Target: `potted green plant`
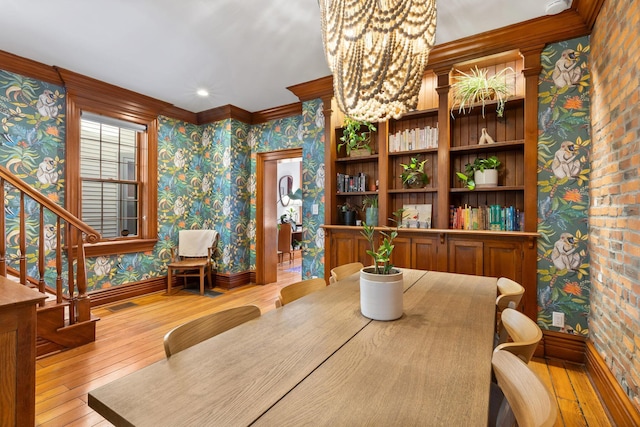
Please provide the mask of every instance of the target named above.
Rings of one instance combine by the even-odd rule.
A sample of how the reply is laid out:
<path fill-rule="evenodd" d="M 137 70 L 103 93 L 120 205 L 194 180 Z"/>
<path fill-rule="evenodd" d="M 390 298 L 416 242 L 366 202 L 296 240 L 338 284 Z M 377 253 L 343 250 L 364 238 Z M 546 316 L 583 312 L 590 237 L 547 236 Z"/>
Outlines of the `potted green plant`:
<path fill-rule="evenodd" d="M 379 232 L 382 238 L 376 247 L 375 227 L 365 222 L 361 233 L 366 239 L 370 247 L 366 252 L 373 258 L 373 266 L 362 268 L 360 275 L 360 297 L 361 311 L 364 316 L 376 320 L 394 320 L 400 318 L 403 312 L 403 276 L 402 271 L 394 267 L 391 263 L 391 256 L 394 248 L 393 241 L 397 237 L 399 225 L 403 214 L 403 208 L 393 213 L 395 219 L 391 219 L 396 225 L 394 229 L 388 228 Z"/>
<path fill-rule="evenodd" d="M 457 70 L 460 75 L 453 78 L 455 81 L 451 86 L 452 102 L 451 113 L 457 107 L 459 113 L 465 113 L 471 110 L 474 104 L 478 103 L 482 103 L 482 114 L 484 118 L 485 105 L 488 100 L 495 99 L 497 102 L 496 113 L 498 117 L 502 117 L 506 101 L 512 93 L 511 86 L 508 82 L 514 73 L 511 67 L 505 68 L 489 78 L 487 69 L 480 69 L 476 66 L 467 73 Z"/>
<path fill-rule="evenodd" d="M 338 211 L 342 221 L 341 221 L 343 225 L 349 225 L 354 226 L 356 225 L 357 207 L 353 205 L 348 202 L 346 202 L 338 206 Z"/>
<path fill-rule="evenodd" d="M 408 188 L 421 188 L 426 186 L 428 182 L 428 177 L 424 170 L 424 165 L 427 161 L 427 159 L 419 161 L 419 156 L 411 157 L 411 161 L 407 164 L 401 164 L 403 171 L 400 176 L 402 181 L 403 187 Z"/>
<path fill-rule="evenodd" d="M 476 188 L 491 187 L 497 186 L 498 176 L 498 172 L 497 170 L 501 164 L 500 160 L 496 156 L 492 156 L 486 159 L 480 158 L 476 158 L 473 163 L 466 164 L 464 173 L 460 172 L 456 172 L 459 179 L 464 182 L 465 186 L 472 190 Z"/>
<path fill-rule="evenodd" d="M 375 132 L 376 128 L 372 123 L 365 121 L 360 121 L 347 117 L 345 117 L 342 137 L 340 139 L 341 143 L 338 144 L 338 151 L 343 147 L 345 147 L 346 153 L 349 157 L 356 153 L 372 154 L 372 149 L 370 143 L 371 132 Z"/>
<path fill-rule="evenodd" d="M 363 201 L 363 208 L 365 212 L 365 223 L 374 226 L 378 225 L 378 196 L 366 196 Z"/>

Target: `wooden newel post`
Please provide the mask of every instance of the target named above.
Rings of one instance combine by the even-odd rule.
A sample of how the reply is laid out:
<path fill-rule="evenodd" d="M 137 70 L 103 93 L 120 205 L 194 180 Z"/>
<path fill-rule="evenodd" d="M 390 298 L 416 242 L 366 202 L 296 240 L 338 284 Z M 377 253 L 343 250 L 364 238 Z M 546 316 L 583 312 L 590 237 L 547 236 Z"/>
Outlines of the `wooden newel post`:
<path fill-rule="evenodd" d="M 85 264 L 86 260 L 85 257 L 84 242 L 82 232 L 78 229 L 77 243 L 78 241 L 77 250 L 77 283 L 78 295 L 76 308 L 77 312 L 77 322 L 87 321 L 91 319 L 90 306 L 90 299 L 87 293 L 87 276 Z"/>

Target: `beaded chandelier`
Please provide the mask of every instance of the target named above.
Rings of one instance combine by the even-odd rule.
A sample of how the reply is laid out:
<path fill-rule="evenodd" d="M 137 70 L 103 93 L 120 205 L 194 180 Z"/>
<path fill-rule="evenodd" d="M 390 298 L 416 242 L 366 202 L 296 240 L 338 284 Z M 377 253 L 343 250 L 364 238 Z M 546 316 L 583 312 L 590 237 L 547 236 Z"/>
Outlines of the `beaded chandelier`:
<path fill-rule="evenodd" d="M 376 122 L 399 117 L 417 107 L 420 88 L 429 53 L 434 44 L 436 25 L 436 0 L 319 0 L 324 47 L 329 67 L 333 75 L 334 94 L 339 108 L 348 116 L 356 120 Z"/>

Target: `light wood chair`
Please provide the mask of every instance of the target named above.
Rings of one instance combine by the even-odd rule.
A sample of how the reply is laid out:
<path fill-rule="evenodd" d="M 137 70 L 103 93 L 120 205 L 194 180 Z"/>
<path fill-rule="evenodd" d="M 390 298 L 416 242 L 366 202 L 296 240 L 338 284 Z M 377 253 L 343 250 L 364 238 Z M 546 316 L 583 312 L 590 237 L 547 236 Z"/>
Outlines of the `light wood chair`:
<path fill-rule="evenodd" d="M 275 303 L 276 307 L 277 308 L 292 302 L 306 295 L 325 288 L 326 284 L 325 280 L 320 278 L 315 278 L 297 282 L 286 286 L 280 289 L 280 292 L 278 298 Z"/>
<path fill-rule="evenodd" d="M 542 332 L 539 326 L 532 320 L 524 314 L 512 308 L 507 308 L 501 313 L 502 324 L 512 341 L 499 344 L 495 349 L 493 353 L 503 350 L 509 351 L 517 356 L 526 363 L 529 363 L 542 337 Z"/>
<path fill-rule="evenodd" d="M 346 264 L 336 267 L 331 270 L 330 284 L 336 283 L 339 280 L 345 277 L 347 277 L 359 271 L 364 267 L 362 263 L 358 262 L 354 262 L 352 263 Z"/>
<path fill-rule="evenodd" d="M 167 266 L 167 278 L 168 282 L 167 293 L 171 296 L 173 281 L 173 277 L 183 277 L 185 288 L 187 285 L 187 277 L 199 277 L 200 294 L 204 296 L 204 277 L 207 276 L 208 280 L 209 288 L 212 288 L 212 266 L 218 243 L 219 235 L 215 230 L 180 230 L 177 252 L 175 247 L 171 249 L 172 261 Z"/>
<path fill-rule="evenodd" d="M 260 309 L 254 305 L 246 305 L 217 312 L 198 318 L 178 326 L 167 333 L 164 337 L 164 347 L 167 358 L 183 350 L 255 318 L 261 315 Z"/>
<path fill-rule="evenodd" d="M 554 425 L 557 415 L 557 404 L 554 398 L 537 375 L 521 360 L 510 352 L 503 350 L 494 352 L 492 359 L 493 370 L 500 388 L 505 398 L 500 405 L 495 419 L 489 419 L 489 425 L 495 425 L 499 427 L 514 426 L 513 420 L 514 416 L 519 427 L 549 427 Z"/>
<path fill-rule="evenodd" d="M 293 262 L 295 254 L 292 249 L 292 225 L 288 223 L 279 224 L 277 243 L 278 249 L 279 264 L 283 262 L 284 254 L 289 254 L 289 263 Z"/>
<path fill-rule="evenodd" d="M 502 277 L 497 280 L 498 295 L 496 299 L 496 345 L 505 342 L 507 338 L 506 332 L 501 325 L 501 313 L 507 307 L 515 309 L 518 307 L 525 291 L 524 287 L 512 280 L 504 277 Z"/>

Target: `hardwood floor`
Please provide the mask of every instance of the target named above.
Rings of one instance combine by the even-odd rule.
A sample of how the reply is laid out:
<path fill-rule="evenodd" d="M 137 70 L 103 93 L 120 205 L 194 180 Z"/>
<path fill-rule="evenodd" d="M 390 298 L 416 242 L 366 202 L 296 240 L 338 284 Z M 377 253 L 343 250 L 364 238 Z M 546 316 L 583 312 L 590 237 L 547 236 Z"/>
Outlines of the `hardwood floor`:
<path fill-rule="evenodd" d="M 300 280 L 300 273 L 283 271 L 300 264 L 299 256 L 297 262 L 290 266 L 286 261 L 279 270 L 277 283 L 263 286 L 250 285 L 231 291 L 216 289 L 224 294 L 213 298 L 184 291 L 180 291 L 170 297 L 161 292 L 97 308 L 92 311 L 100 318 L 95 342 L 72 350 L 38 359 L 36 369 L 36 426 L 107 426 L 111 425 L 87 406 L 87 393 L 91 390 L 140 369 L 164 358 L 163 337 L 168 330 L 186 321 L 210 312 L 242 304 L 255 304 L 264 312 L 274 309 L 278 291 L 282 286 Z M 555 394 L 560 410 L 556 426 L 610 426 L 606 413 L 595 393 L 583 366 L 556 360 L 534 359 L 530 364 Z"/>

